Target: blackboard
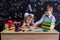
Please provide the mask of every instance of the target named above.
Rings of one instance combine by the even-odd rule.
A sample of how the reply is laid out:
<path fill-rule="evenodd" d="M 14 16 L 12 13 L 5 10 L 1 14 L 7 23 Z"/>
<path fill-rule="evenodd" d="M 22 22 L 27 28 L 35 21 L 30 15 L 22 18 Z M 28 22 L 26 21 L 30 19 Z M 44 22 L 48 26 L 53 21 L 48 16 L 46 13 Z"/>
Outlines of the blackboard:
<path fill-rule="evenodd" d="M 39 20 L 43 14 L 45 10 L 44 9 L 44 8 L 46 4 L 51 3 L 53 5 L 54 9 L 54 14 L 53 14 L 56 18 L 57 26 L 60 22 L 60 0 L 0 0 L 0 24 L 5 22 L 10 19 L 14 20 L 19 21 L 23 20 L 24 16 L 25 11 L 26 12 L 34 14 L 35 17 L 35 21 Z"/>

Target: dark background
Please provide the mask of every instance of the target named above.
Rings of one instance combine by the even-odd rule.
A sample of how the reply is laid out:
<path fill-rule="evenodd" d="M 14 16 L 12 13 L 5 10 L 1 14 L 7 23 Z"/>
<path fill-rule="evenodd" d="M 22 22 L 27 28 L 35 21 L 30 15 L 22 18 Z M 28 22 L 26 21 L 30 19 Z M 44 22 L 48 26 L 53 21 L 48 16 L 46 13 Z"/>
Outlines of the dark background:
<path fill-rule="evenodd" d="M 2 30 L 4 25 L 3 25 L 7 20 L 11 19 L 15 21 L 19 21 L 23 20 L 24 14 L 25 12 L 32 13 L 33 13 L 35 17 L 35 21 L 39 20 L 44 12 L 45 10 L 44 9 L 45 5 L 49 4 L 49 3 L 53 5 L 54 9 L 54 14 L 53 14 L 56 18 L 56 25 L 57 23 L 56 27 L 57 26 L 56 30 L 57 28 L 59 32 L 59 28 L 58 28 L 60 21 L 60 0 L 0 0 L 0 29 Z"/>
<path fill-rule="evenodd" d="M 19 21 L 23 20 L 24 14 L 26 12 L 34 14 L 35 18 L 35 21 L 39 20 L 44 12 L 45 10 L 44 9 L 45 5 L 48 5 L 46 4 L 51 3 L 53 5 L 54 9 L 54 14 L 53 14 L 56 18 L 56 24 L 57 24 L 55 28 L 57 30 L 60 32 L 60 24 L 59 26 L 60 22 L 60 0 L 0 0 L 0 33 L 4 28 L 4 24 L 7 20 L 11 19 L 15 21 Z"/>

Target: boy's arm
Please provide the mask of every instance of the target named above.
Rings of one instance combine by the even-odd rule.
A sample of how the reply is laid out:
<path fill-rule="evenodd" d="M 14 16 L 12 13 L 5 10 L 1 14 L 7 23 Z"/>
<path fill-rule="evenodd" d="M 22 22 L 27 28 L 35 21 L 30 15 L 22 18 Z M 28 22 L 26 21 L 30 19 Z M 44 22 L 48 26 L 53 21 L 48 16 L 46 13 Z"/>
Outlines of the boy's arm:
<path fill-rule="evenodd" d="M 44 14 L 41 19 L 34 24 L 34 27 L 37 27 L 38 24 L 41 24 L 44 19 L 45 15 L 46 14 Z"/>
<path fill-rule="evenodd" d="M 45 16 L 45 13 L 40 20 L 35 23 L 36 25 L 37 23 L 37 25 L 42 23 Z"/>

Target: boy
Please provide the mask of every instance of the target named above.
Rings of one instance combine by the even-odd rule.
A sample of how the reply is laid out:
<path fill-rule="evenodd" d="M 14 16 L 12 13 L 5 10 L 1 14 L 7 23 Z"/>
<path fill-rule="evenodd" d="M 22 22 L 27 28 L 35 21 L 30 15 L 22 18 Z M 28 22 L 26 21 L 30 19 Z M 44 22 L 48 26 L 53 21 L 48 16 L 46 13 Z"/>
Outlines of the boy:
<path fill-rule="evenodd" d="M 53 13 L 53 9 L 52 5 L 48 4 L 47 7 L 47 9 L 40 20 L 35 23 L 34 26 L 38 26 L 37 25 L 42 23 L 43 24 L 45 25 L 43 26 L 49 26 L 51 24 L 47 25 L 43 23 L 45 22 L 52 22 L 50 28 L 50 30 L 54 29 L 55 23 L 56 22 L 55 18 L 52 13 Z"/>

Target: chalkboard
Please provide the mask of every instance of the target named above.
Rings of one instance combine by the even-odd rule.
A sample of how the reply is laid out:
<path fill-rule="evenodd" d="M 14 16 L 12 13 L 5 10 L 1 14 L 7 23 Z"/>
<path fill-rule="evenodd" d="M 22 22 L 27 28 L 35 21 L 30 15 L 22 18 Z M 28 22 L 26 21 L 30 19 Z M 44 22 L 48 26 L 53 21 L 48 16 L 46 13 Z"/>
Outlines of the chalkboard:
<path fill-rule="evenodd" d="M 57 26 L 60 22 L 60 0 L 0 0 L 0 19 L 1 23 L 3 23 L 10 19 L 17 21 L 19 21 L 23 20 L 24 16 L 25 11 L 26 12 L 34 14 L 35 18 L 35 21 L 39 20 L 44 13 L 45 10 L 44 9 L 45 5 L 49 3 L 51 3 L 53 5 L 54 9 L 54 14 L 53 14 L 56 18 L 57 22 L 56 20 L 57 24 Z M 3 21 L 2 22 L 2 20 L 3 20 Z"/>

